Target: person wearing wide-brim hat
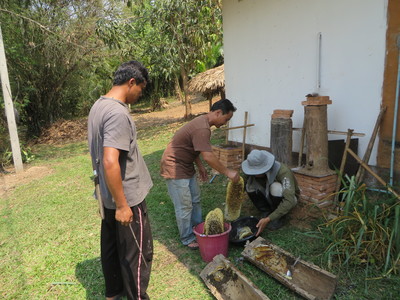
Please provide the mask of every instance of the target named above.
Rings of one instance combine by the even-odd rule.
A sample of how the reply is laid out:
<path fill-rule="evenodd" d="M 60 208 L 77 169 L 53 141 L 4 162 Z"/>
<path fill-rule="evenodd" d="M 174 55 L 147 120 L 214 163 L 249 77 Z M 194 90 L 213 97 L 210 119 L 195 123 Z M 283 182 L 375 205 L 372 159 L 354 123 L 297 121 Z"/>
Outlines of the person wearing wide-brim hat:
<path fill-rule="evenodd" d="M 246 160 L 242 162 L 242 170 L 247 176 L 246 187 L 246 191 L 249 197 L 257 209 L 261 211 L 263 218 L 261 218 L 257 225 L 258 230 L 256 236 L 257 236 L 266 228 L 273 230 L 277 229 L 283 226 L 283 221 L 284 217 L 297 203 L 300 191 L 294 175 L 288 166 L 275 160 L 275 156 L 269 152 L 264 150 L 252 150 L 248 155 Z"/>

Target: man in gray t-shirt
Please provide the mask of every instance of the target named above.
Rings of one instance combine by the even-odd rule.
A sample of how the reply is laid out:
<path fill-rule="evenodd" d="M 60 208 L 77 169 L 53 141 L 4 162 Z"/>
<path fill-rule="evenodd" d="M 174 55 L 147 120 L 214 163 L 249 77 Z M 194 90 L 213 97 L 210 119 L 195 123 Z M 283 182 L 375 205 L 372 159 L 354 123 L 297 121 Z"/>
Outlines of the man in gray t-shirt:
<path fill-rule="evenodd" d="M 90 111 L 88 119 L 88 142 L 93 166 L 98 175 L 102 204 L 104 208 L 104 216 L 101 227 L 101 259 L 106 288 L 106 299 L 115 299 L 124 294 L 130 299 L 149 299 L 146 292 L 149 282 L 153 251 L 153 243 L 145 198 L 153 184 L 148 170 L 137 144 L 137 133 L 135 125 L 129 113 L 128 104 L 133 104 L 138 100 L 148 81 L 148 71 L 140 62 L 130 61 L 121 65 L 115 73 L 113 85 L 110 91 L 95 102 Z"/>

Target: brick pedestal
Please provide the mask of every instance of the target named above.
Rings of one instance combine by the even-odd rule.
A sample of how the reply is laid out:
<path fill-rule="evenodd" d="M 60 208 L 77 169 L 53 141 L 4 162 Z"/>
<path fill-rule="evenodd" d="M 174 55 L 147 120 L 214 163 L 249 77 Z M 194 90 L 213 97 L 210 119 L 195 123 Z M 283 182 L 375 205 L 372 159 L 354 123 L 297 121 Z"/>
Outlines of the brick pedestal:
<path fill-rule="evenodd" d="M 216 146 L 212 146 L 213 152 L 214 154 L 220 161 L 224 166 L 231 169 L 238 170 L 241 168 L 242 156 L 242 151 L 241 147 L 236 146 L 232 145 L 220 145 Z"/>
<path fill-rule="evenodd" d="M 331 205 L 334 199 L 335 187 L 336 189 L 337 175 L 335 174 L 331 174 L 319 176 L 309 174 L 305 174 L 298 168 L 292 169 L 292 170 L 297 180 L 299 187 L 300 191 L 300 201 L 307 203 L 313 203 L 320 207 L 326 207 Z"/>

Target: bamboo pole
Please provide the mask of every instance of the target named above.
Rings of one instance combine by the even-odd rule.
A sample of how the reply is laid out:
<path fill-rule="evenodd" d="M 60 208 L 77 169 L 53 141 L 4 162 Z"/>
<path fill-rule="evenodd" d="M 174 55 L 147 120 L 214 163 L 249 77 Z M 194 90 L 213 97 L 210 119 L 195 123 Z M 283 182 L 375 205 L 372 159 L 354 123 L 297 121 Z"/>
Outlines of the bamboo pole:
<path fill-rule="evenodd" d="M 380 112 L 377 118 L 374 129 L 372 134 L 368 145 L 362 161 L 367 164 L 370 158 L 370 157 L 375 141 L 380 125 L 381 121 L 386 110 L 386 107 L 381 107 Z M 360 166 L 357 172 L 356 177 L 356 182 L 358 183 L 362 181 L 364 174 L 364 169 Z"/>
<path fill-rule="evenodd" d="M 387 184 L 382 178 L 378 175 L 365 163 L 359 158 L 357 154 L 356 154 L 349 148 L 347 151 L 359 162 L 361 166 L 362 166 L 384 186 L 387 187 L 388 191 L 389 191 L 400 200 L 400 196 L 390 187 Z"/>

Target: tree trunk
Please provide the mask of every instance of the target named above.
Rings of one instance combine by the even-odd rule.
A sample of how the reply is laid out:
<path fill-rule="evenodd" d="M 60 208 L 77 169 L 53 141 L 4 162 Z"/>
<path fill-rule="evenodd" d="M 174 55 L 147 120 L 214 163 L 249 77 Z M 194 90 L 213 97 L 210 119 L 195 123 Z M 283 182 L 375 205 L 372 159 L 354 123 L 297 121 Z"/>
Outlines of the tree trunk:
<path fill-rule="evenodd" d="M 179 80 L 178 76 L 175 76 L 175 92 L 177 97 L 182 104 L 183 104 L 185 100 L 180 87 Z"/>
<path fill-rule="evenodd" d="M 221 99 L 225 99 L 226 98 L 225 89 L 226 88 L 221 88 L 220 93 L 220 95 Z"/>
<path fill-rule="evenodd" d="M 159 82 L 158 78 L 155 78 L 153 82 L 154 86 L 154 89 L 153 94 L 151 100 L 152 107 L 152 111 L 154 111 L 160 108 L 161 108 L 160 102 L 159 89 Z"/>
<path fill-rule="evenodd" d="M 209 102 L 209 111 L 211 111 L 212 103 L 212 98 L 213 98 L 211 93 L 207 95 L 207 99 Z"/>
<path fill-rule="evenodd" d="M 185 102 L 185 113 L 184 118 L 187 119 L 191 117 L 192 116 L 191 103 L 191 102 L 188 96 L 187 89 L 188 78 L 187 73 L 184 67 L 182 65 L 181 67 L 181 74 L 183 82 L 183 86 Z"/>

